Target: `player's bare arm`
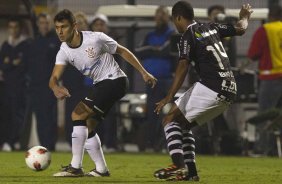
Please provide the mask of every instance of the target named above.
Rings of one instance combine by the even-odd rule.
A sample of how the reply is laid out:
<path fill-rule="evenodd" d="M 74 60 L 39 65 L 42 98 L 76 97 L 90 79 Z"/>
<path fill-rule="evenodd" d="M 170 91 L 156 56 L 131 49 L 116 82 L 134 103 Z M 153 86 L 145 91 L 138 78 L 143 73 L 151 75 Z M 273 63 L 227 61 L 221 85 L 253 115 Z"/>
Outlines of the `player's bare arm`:
<path fill-rule="evenodd" d="M 183 82 L 187 73 L 188 69 L 189 63 L 187 60 L 183 59 L 179 61 L 175 74 L 175 75 L 172 86 L 171 87 L 166 97 L 159 102 L 155 104 L 157 105 L 157 106 L 155 110 L 156 113 L 159 114 L 162 108 L 168 103 L 172 101 L 175 95 L 182 85 Z"/>
<path fill-rule="evenodd" d="M 58 85 L 58 82 L 63 73 L 66 66 L 64 65 L 55 65 L 54 69 L 53 70 L 52 74 L 49 81 L 49 86 L 52 90 L 53 91 L 55 96 L 59 99 L 63 99 L 70 96 L 69 92 L 65 87 L 61 86 Z"/>
<path fill-rule="evenodd" d="M 248 21 L 250 17 L 250 16 L 253 12 L 253 10 L 252 10 L 250 5 L 248 4 L 244 4 L 241 9 L 239 13 L 239 20 L 235 26 L 236 31 L 237 35 L 243 35 L 245 32 L 248 26 Z"/>
<path fill-rule="evenodd" d="M 128 62 L 137 70 L 140 72 L 143 78 L 146 83 L 152 86 L 152 89 L 156 84 L 157 80 L 154 76 L 147 72 L 137 59 L 132 52 L 131 52 L 126 48 L 118 44 L 116 52 L 118 54 Z"/>

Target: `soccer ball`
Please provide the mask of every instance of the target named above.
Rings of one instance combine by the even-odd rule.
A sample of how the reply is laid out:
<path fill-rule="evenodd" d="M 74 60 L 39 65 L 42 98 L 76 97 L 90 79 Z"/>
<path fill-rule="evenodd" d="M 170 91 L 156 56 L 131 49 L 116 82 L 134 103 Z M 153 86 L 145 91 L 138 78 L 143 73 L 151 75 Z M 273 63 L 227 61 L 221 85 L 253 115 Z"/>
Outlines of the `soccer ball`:
<path fill-rule="evenodd" d="M 41 146 L 35 146 L 33 147 L 27 151 L 25 157 L 25 161 L 28 167 L 33 170 L 36 171 L 41 171 L 47 169 L 51 162 L 51 155 L 50 153 L 45 147 Z"/>

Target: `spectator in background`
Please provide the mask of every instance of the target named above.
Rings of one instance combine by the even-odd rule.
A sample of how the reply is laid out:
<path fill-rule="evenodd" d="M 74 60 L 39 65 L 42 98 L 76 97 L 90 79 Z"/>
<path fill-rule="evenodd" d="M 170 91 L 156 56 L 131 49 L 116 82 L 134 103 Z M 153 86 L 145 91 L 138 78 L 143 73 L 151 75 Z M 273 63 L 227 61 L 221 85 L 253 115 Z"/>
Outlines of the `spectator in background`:
<path fill-rule="evenodd" d="M 106 34 L 110 33 L 109 32 L 108 23 L 109 22 L 107 16 L 103 14 L 96 14 L 94 17 L 94 18 L 91 23 L 90 26 L 91 31 L 102 32 Z"/>
<path fill-rule="evenodd" d="M 66 99 L 65 110 L 65 130 L 66 138 L 67 142 L 71 145 L 72 124 L 69 122 L 72 122 L 71 115 L 72 111 L 75 107 L 81 100 L 84 96 L 86 93 L 85 89 L 84 84 L 85 77 L 76 69 L 71 65 L 68 65 L 63 75 L 62 79 L 65 86 L 69 89 L 71 94 L 72 94 L 72 98 L 68 98 Z M 83 12 L 76 12 L 74 15 L 76 19 L 77 25 L 77 30 L 80 31 L 87 31 L 88 29 L 88 24 L 86 16 Z"/>
<path fill-rule="evenodd" d="M 225 17 L 225 10 L 224 6 L 220 5 L 212 5 L 214 6 L 210 6 L 207 11 L 208 16 L 211 21 L 216 22 L 216 19 L 217 21 L 219 17 Z"/>
<path fill-rule="evenodd" d="M 96 128 L 96 130 L 100 137 L 102 143 L 104 147 L 103 150 L 106 152 L 112 152 L 116 151 L 117 147 L 117 118 L 116 114 L 117 110 L 117 105 L 115 104 L 108 113 L 107 117 L 103 120 L 103 122 L 99 124 Z M 91 31 L 98 32 L 102 32 L 109 35 L 110 36 L 114 36 L 109 34 L 108 21 L 109 23 L 107 16 L 103 14 L 98 14 L 94 16 L 94 18 L 91 23 L 90 26 Z M 85 79 L 85 85 L 91 88 L 93 82 L 92 80 L 90 81 L 88 77 L 86 81 Z M 119 58 L 116 56 L 114 56 L 116 61 L 119 63 Z"/>
<path fill-rule="evenodd" d="M 237 18 L 228 16 L 225 14 L 225 10 L 224 6 L 220 5 L 213 5 L 208 8 L 208 15 L 209 19 L 213 22 L 222 23 L 227 23 L 234 24 L 237 22 Z M 222 42 L 225 50 L 229 58 L 231 66 L 234 67 L 236 67 L 236 45 L 235 38 L 233 37 L 228 37 L 221 39 Z"/>
<path fill-rule="evenodd" d="M 274 108 L 282 109 L 282 21 L 282 11 L 281 6 L 277 6 L 269 9 L 269 13 L 268 16 L 269 22 L 258 28 L 255 33 L 251 42 L 248 53 L 248 57 L 253 60 L 259 60 L 259 78 L 260 82 L 258 98 L 259 108 L 259 113 Z M 258 140 L 255 144 L 255 152 L 261 154 L 272 154 L 275 149 L 274 145 L 275 141 L 270 138 L 270 134 L 263 128 L 266 126 L 267 122 L 257 125 Z"/>
<path fill-rule="evenodd" d="M 27 116 L 31 116 L 31 112 L 34 112 L 36 117 L 38 137 L 41 145 L 47 148 L 52 151 L 54 151 L 57 137 L 57 100 L 54 96 L 52 90 L 49 89 L 48 85 L 51 74 L 55 63 L 56 55 L 58 51 L 60 46 L 60 42 L 57 37 L 54 31 L 51 31 L 50 22 L 51 20 L 49 15 L 41 13 L 37 17 L 37 21 L 38 33 L 33 40 L 30 45 L 28 54 L 27 59 L 28 63 L 27 67 L 28 85 L 28 102 L 30 110 Z"/>
<path fill-rule="evenodd" d="M 16 18 L 12 18 L 8 20 L 8 38 L 2 45 L 0 52 L 0 69 L 3 72 L 4 84 L 5 107 L 8 118 L 7 121 L 8 124 L 5 130 L 7 140 L 5 142 L 9 143 L 6 147 L 8 151 L 15 148 L 15 143 L 19 142 L 19 137 L 23 126 L 24 118 L 25 106 L 25 102 L 26 98 L 25 93 L 26 82 L 25 77 L 26 73 L 25 68 L 26 61 L 24 59 L 26 53 L 26 49 L 28 44 L 28 40 L 26 38 L 22 33 L 22 25 L 20 19 Z"/>
<path fill-rule="evenodd" d="M 81 11 L 77 12 L 76 11 L 75 15 L 77 26 L 81 31 L 87 31 L 89 30 L 89 26 L 86 15 L 84 12 L 79 12 Z"/>
<path fill-rule="evenodd" d="M 174 67 L 175 62 L 170 54 L 170 41 L 171 35 L 175 33 L 174 29 L 169 26 L 169 22 L 170 18 L 168 9 L 164 6 L 161 6 L 156 9 L 155 16 L 155 21 L 156 25 L 155 29 L 147 34 L 141 46 L 135 50 L 137 56 L 141 59 L 146 70 L 153 74 L 158 80 L 158 85 L 153 89 L 146 87 L 147 99 L 147 117 L 146 140 L 147 148 L 152 148 L 156 151 L 159 151 L 165 147 L 165 140 L 162 129 L 162 117 L 158 116 L 154 113 L 155 103 L 159 101 L 166 96 L 167 91 L 172 82 L 172 78 Z"/>

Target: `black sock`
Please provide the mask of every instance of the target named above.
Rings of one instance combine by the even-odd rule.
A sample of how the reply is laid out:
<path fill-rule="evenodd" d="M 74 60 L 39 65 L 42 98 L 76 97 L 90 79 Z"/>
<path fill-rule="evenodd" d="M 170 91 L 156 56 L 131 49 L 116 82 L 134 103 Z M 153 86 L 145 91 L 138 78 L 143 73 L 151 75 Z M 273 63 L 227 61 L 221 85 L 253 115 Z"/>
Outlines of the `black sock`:
<path fill-rule="evenodd" d="M 189 175 L 190 176 L 197 176 L 197 171 L 195 161 L 195 139 L 193 137 L 192 131 L 188 129 L 184 130 L 183 131 L 183 149 L 184 161 L 187 167 L 188 167 Z"/>
<path fill-rule="evenodd" d="M 180 127 L 178 123 L 174 122 L 171 122 L 164 127 L 165 135 L 166 137 L 168 150 L 171 157 L 174 165 L 180 168 L 181 168 L 185 167 L 183 155 L 182 142 L 182 132 Z"/>

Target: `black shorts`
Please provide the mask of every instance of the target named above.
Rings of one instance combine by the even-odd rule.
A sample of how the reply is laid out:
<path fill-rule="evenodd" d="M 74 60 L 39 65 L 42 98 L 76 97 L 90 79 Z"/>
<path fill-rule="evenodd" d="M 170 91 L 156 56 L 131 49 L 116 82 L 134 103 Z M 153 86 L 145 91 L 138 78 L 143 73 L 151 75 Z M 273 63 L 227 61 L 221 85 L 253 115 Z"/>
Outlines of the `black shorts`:
<path fill-rule="evenodd" d="M 111 108 L 114 104 L 116 102 L 123 97 L 126 93 L 128 89 L 128 81 L 127 77 L 119 77 L 121 78 L 113 79 L 114 80 L 108 79 L 104 80 L 94 85 L 89 93 L 82 101 L 85 104 L 89 107 L 95 112 L 96 112 L 97 116 L 95 115 L 97 118 L 101 118 L 103 119 L 107 113 Z"/>

